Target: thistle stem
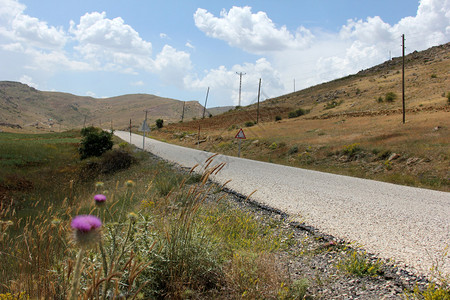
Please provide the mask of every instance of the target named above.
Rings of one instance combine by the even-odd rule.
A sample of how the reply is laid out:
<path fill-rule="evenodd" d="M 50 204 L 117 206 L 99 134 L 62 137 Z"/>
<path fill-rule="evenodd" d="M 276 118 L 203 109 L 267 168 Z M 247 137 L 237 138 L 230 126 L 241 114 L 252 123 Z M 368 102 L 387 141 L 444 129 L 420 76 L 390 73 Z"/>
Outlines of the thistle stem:
<path fill-rule="evenodd" d="M 77 255 L 77 258 L 75 267 L 74 276 L 72 282 L 72 287 L 71 294 L 69 299 L 71 300 L 75 300 L 77 299 L 77 295 L 79 284 L 80 277 L 81 273 L 82 261 L 84 254 L 84 250 L 82 247 Z"/>

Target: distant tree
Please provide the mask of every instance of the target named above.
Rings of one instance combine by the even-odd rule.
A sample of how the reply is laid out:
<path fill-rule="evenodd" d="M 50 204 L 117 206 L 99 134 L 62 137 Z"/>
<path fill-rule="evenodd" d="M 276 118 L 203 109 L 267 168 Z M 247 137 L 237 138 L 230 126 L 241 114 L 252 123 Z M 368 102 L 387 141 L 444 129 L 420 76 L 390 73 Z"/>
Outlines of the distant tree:
<path fill-rule="evenodd" d="M 157 119 L 156 122 L 156 127 L 159 129 L 163 127 L 163 119 Z"/>

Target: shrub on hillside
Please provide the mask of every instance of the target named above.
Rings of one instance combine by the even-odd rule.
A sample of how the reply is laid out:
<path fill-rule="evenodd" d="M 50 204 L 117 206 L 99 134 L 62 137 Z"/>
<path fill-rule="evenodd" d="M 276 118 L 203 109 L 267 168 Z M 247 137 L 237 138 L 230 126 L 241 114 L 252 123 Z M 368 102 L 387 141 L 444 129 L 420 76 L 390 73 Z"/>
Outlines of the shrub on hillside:
<path fill-rule="evenodd" d="M 163 121 L 164 123 L 163 119 L 157 119 L 156 122 L 156 127 L 159 129 L 163 127 Z"/>
<path fill-rule="evenodd" d="M 104 131 L 98 128 L 92 127 L 88 127 L 82 129 L 81 133 L 83 137 L 79 148 L 78 149 L 81 159 L 85 159 L 89 157 L 95 156 L 96 157 L 100 156 L 108 150 L 112 149 L 113 143 L 112 139 L 113 133 L 111 132 Z"/>
<path fill-rule="evenodd" d="M 447 104 L 449 104 L 450 106 L 450 92 L 448 92 L 446 96 L 447 98 Z"/>
<path fill-rule="evenodd" d="M 277 115 L 276 117 L 275 115 L 275 121 L 279 121 L 282 120 L 282 117 Z"/>
<path fill-rule="evenodd" d="M 294 111 L 289 112 L 288 117 L 291 118 L 295 118 L 306 114 L 308 111 L 305 110 L 301 108 L 298 109 Z"/>
<path fill-rule="evenodd" d="M 246 128 L 247 127 L 251 127 L 255 125 L 255 123 L 251 121 L 249 121 L 245 123 Z"/>
<path fill-rule="evenodd" d="M 388 102 L 394 102 L 397 98 L 397 94 L 396 94 L 393 92 L 388 92 L 385 96 L 385 100 Z"/>

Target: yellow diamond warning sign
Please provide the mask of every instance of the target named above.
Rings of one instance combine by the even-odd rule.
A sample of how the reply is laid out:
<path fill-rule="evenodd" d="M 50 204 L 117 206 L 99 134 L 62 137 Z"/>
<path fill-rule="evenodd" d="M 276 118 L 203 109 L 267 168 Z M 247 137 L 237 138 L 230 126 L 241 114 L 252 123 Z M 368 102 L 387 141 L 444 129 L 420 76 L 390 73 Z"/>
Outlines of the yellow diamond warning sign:
<path fill-rule="evenodd" d="M 235 137 L 237 139 L 246 139 L 245 135 L 242 128 L 238 131 L 238 132 Z"/>

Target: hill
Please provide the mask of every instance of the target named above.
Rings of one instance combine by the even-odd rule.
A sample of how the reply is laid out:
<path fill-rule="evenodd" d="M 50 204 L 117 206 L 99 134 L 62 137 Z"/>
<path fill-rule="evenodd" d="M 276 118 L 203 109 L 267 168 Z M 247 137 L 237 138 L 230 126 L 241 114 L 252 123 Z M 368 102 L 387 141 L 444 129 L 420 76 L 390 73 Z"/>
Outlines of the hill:
<path fill-rule="evenodd" d="M 85 124 L 106 127 L 110 127 L 112 122 L 114 128 L 127 128 L 131 118 L 133 127 L 138 128 L 145 116 L 144 110 L 148 109 L 148 123 L 153 124 L 156 119 L 161 118 L 167 123 L 180 121 L 183 110 L 183 101 L 146 94 L 134 94 L 100 99 L 78 96 L 66 93 L 41 91 L 18 82 L 0 81 L 0 129 L 10 128 L 21 128 L 27 131 L 58 130 L 70 129 L 83 126 Z M 190 119 L 201 116 L 203 112 L 203 106 L 196 101 L 185 101 L 184 115 L 186 119 Z"/>

